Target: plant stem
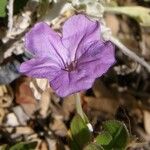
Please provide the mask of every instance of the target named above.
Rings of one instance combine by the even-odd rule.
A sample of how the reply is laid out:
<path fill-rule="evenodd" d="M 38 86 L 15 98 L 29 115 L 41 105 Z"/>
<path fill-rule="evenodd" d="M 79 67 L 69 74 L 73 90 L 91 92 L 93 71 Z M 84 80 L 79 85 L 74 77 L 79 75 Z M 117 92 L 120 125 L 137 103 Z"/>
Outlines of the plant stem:
<path fill-rule="evenodd" d="M 84 116 L 81 103 L 80 94 L 78 93 L 75 94 L 76 104 L 76 110 L 79 115 L 80 115 L 83 120 L 84 120 Z"/>
<path fill-rule="evenodd" d="M 11 32 L 13 27 L 13 10 L 14 4 L 14 0 L 9 0 L 8 3 L 7 7 L 8 11 L 8 35 L 12 33 Z"/>
<path fill-rule="evenodd" d="M 145 60 L 141 58 L 132 51 L 125 46 L 117 39 L 111 36 L 110 39 L 111 42 L 115 44 L 119 49 L 120 47 L 120 49 L 123 53 L 129 57 L 143 66 L 148 70 L 149 73 L 150 71 L 150 64 L 148 64 Z"/>

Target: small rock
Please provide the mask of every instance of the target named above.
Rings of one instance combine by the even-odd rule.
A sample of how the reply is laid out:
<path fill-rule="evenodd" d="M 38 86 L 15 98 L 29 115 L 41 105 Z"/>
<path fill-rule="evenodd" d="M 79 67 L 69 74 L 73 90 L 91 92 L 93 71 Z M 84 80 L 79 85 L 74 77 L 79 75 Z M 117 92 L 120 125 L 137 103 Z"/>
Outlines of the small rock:
<path fill-rule="evenodd" d="M 7 120 L 6 124 L 9 126 L 13 126 L 14 127 L 19 125 L 18 119 L 17 118 L 15 114 L 13 113 L 11 113 L 7 115 Z"/>
<path fill-rule="evenodd" d="M 16 106 L 18 107 L 14 107 L 13 110 L 17 117 L 19 122 L 20 122 L 21 125 L 26 125 L 27 121 L 29 118 L 20 106 Z"/>

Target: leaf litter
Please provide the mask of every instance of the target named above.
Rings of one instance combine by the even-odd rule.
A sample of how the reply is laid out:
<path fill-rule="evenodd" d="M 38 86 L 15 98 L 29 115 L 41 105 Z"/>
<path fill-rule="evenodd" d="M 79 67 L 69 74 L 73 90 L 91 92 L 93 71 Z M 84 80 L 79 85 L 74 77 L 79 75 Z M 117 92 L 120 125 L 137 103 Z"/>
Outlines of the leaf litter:
<path fill-rule="evenodd" d="M 36 18 L 37 8 L 29 1 L 24 9 L 14 17 L 14 30 L 11 37 L 4 37 L 5 30 L 4 23 L 0 26 L 2 37 L 2 44 L 5 50 L 0 68 L 0 84 L 1 82 L 0 91 L 0 145 L 6 144 L 11 145 L 22 141 L 26 142 L 33 141 L 38 141 L 37 149 L 41 150 L 56 149 L 69 149 L 67 138 L 71 119 L 75 113 L 75 99 L 73 95 L 67 97 L 63 100 L 57 96 L 48 84 L 46 80 L 40 79 L 35 79 L 21 76 L 17 71 L 18 66 L 24 61 L 30 58 L 29 54 L 24 53 L 23 41 L 16 37 L 18 36 L 23 37 L 22 33 L 27 31 L 29 26 L 34 25 Z M 108 73 L 100 79 L 98 78 L 91 89 L 80 93 L 81 95 L 82 105 L 94 129 L 94 135 L 101 130 L 102 122 L 109 119 L 117 119 L 125 122 L 125 123 L 131 130 L 132 134 L 139 138 L 137 140 L 133 139 L 130 150 L 140 149 L 149 150 L 150 144 L 150 122 L 149 124 L 150 116 L 150 78 L 149 73 L 140 66 L 125 56 L 118 50 L 116 50 L 117 64 Z M 139 26 L 138 22 L 131 18 L 120 14 L 117 15 L 105 13 L 105 17 L 107 24 L 112 30 L 112 34 L 116 36 L 129 47 L 135 49 L 135 52 L 150 62 L 150 57 L 149 52 L 150 48 L 149 41 L 150 34 L 148 27 Z M 52 24 L 53 28 L 60 30 L 62 23 L 71 15 L 75 13 L 72 9 L 64 12 L 66 13 L 60 15 L 56 20 L 53 20 Z M 128 5 L 141 5 L 140 2 L 127 1 Z M 119 5 L 125 6 L 126 2 L 120 0 Z M 142 2 L 147 7 L 149 7 L 149 2 Z M 0 24 L 5 21 L 0 18 Z M 13 44 L 15 39 L 19 43 Z M 140 145 L 139 146 L 138 142 L 145 143 Z M 8 43 L 4 41 L 8 39 Z"/>

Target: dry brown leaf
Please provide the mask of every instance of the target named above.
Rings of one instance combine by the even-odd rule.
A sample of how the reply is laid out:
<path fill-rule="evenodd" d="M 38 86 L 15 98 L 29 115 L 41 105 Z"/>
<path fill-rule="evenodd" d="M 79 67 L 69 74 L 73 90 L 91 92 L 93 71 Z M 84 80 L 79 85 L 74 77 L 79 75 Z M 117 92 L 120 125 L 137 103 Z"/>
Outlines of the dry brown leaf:
<path fill-rule="evenodd" d="M 29 85 L 33 92 L 34 97 L 39 100 L 41 99 L 41 93 L 43 92 L 38 86 L 36 82 L 36 80 L 32 80 L 34 81 L 31 81 Z"/>
<path fill-rule="evenodd" d="M 143 111 L 144 119 L 144 126 L 146 133 L 150 135 L 150 111 L 145 110 Z"/>
<path fill-rule="evenodd" d="M 4 108 L 9 107 L 10 107 L 10 106 L 12 103 L 12 97 L 8 95 L 0 97 L 0 107 Z"/>
<path fill-rule="evenodd" d="M 91 109 L 96 110 L 101 112 L 105 112 L 111 115 L 115 115 L 116 111 L 119 106 L 119 105 L 118 101 L 116 101 L 113 99 L 112 99 L 105 97 L 101 98 L 103 97 L 99 98 L 87 97 L 84 97 L 85 102 L 87 103 L 87 107 Z"/>
<path fill-rule="evenodd" d="M 51 95 L 50 90 L 48 87 L 42 94 L 39 106 L 40 108 L 40 113 L 43 118 L 47 117 L 48 113 L 48 110 L 50 105 Z"/>
<path fill-rule="evenodd" d="M 137 40 L 136 40 L 134 36 L 129 35 L 119 34 L 119 38 L 123 43 L 125 45 L 130 49 L 131 49 L 136 53 L 140 55 L 141 51 L 140 53 L 139 44 Z"/>
<path fill-rule="evenodd" d="M 29 118 L 25 112 L 23 111 L 22 107 L 18 106 L 14 107 L 13 106 L 13 110 L 18 119 L 18 121 L 19 121 L 21 125 L 26 125 L 27 124 L 27 120 L 29 120 Z"/>
<path fill-rule="evenodd" d="M 25 126 L 19 126 L 21 127 L 16 127 L 16 134 L 21 134 L 26 135 L 33 134 L 33 129 L 31 127 Z"/>
<path fill-rule="evenodd" d="M 135 97 L 130 93 L 126 91 L 119 93 L 118 98 L 121 104 L 131 109 L 132 111 L 134 107 L 134 109 L 135 109 L 139 107 L 139 106 Z"/>
<path fill-rule="evenodd" d="M 67 135 L 67 130 L 66 126 L 62 120 L 60 119 L 55 119 L 53 123 L 51 125 L 50 123 L 50 128 L 54 131 L 56 135 L 63 137 Z"/>
<path fill-rule="evenodd" d="M 38 88 L 39 88 L 43 91 L 45 91 L 47 88 L 49 84 L 48 80 L 46 79 L 36 79 L 36 81 L 35 81 L 37 84 Z"/>
<path fill-rule="evenodd" d="M 5 85 L 1 85 L 0 88 L 0 96 L 4 96 L 5 93 L 7 93 L 7 89 Z"/>
<path fill-rule="evenodd" d="M 63 110 L 61 105 L 59 104 L 60 98 L 54 95 L 52 95 L 52 102 L 50 104 L 51 116 L 56 119 L 64 119 L 65 114 L 64 110 Z"/>
<path fill-rule="evenodd" d="M 48 147 L 46 142 L 44 141 L 42 141 L 39 146 L 37 150 L 48 150 Z"/>
<path fill-rule="evenodd" d="M 120 31 L 125 35 L 132 35 L 132 31 L 133 32 L 130 26 L 129 25 L 129 18 L 126 16 L 122 16 L 122 19 L 120 21 Z"/>
<path fill-rule="evenodd" d="M 54 139 L 46 138 L 46 140 L 48 144 L 48 149 L 51 150 L 58 150 L 57 147 L 57 141 Z"/>
<path fill-rule="evenodd" d="M 10 126 L 14 127 L 19 125 L 18 119 L 17 118 L 15 114 L 13 113 L 9 113 L 6 118 L 7 121 L 6 122 L 7 125 Z"/>
<path fill-rule="evenodd" d="M 0 108 L 0 125 L 1 125 L 5 116 L 5 110 L 2 108 Z"/>
<path fill-rule="evenodd" d="M 89 108 L 97 111 L 106 112 L 109 114 L 114 115 L 119 105 L 119 103 L 118 98 L 114 95 L 115 94 L 111 92 L 113 91 L 110 91 L 99 79 L 95 81 L 93 88 L 94 96 L 95 94 L 96 98 L 94 97 L 86 97 L 88 96 L 83 97 L 84 100 L 87 104 L 87 108 Z"/>
<path fill-rule="evenodd" d="M 74 112 L 75 108 L 75 96 L 74 95 L 70 95 L 72 96 L 65 97 L 63 101 L 62 109 L 64 110 L 65 114 L 65 120 L 68 120 L 70 116 L 71 113 Z"/>
<path fill-rule="evenodd" d="M 17 86 L 16 95 L 16 102 L 19 104 L 32 104 L 30 103 L 34 104 L 35 103 L 35 99 L 31 89 L 29 86 L 29 82 L 27 78 L 23 81 L 19 81 L 21 82 L 17 81 L 19 82 Z"/>
<path fill-rule="evenodd" d="M 99 80 L 101 79 L 97 79 L 94 84 L 92 88 L 95 96 L 98 98 L 106 96 L 109 97 L 113 97 L 114 96 L 110 90 Z"/>
<path fill-rule="evenodd" d="M 141 50 L 142 50 L 142 54 L 144 57 L 145 58 L 148 60 L 150 60 L 150 41 L 149 43 L 150 39 L 150 30 L 146 29 L 143 29 L 142 32 L 142 40 L 140 44 Z"/>
<path fill-rule="evenodd" d="M 5 108 L 10 107 L 10 106 L 12 103 L 14 96 L 14 95 L 10 86 L 6 86 L 2 85 L 4 86 L 0 86 L 0 96 L 1 94 L 0 99 L 0 106 L 1 108 Z"/>
<path fill-rule="evenodd" d="M 16 102 L 21 105 L 25 112 L 28 116 L 32 116 L 33 114 L 37 109 L 37 102 L 30 87 L 29 88 L 30 78 L 24 78 L 24 79 L 19 82 L 18 80 L 18 83 L 16 93 Z"/>
<path fill-rule="evenodd" d="M 118 19 L 115 15 L 109 14 L 107 14 L 105 18 L 106 24 L 111 30 L 113 35 L 117 36 L 116 35 L 118 34 L 120 26 L 119 27 L 120 24 Z"/>

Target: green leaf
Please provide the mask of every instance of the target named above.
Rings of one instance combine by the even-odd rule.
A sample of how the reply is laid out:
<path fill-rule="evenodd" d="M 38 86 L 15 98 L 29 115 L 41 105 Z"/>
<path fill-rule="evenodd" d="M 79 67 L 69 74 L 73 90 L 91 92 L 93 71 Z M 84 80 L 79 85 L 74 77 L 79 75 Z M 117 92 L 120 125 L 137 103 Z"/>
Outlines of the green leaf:
<path fill-rule="evenodd" d="M 120 122 L 121 121 L 112 120 L 111 121 L 107 121 L 103 124 L 103 128 L 105 132 L 109 132 L 109 133 L 112 137 L 112 139 L 108 145 L 102 147 L 104 147 L 104 149 L 109 150 L 113 149 L 118 150 L 124 150 L 127 145 L 129 141 L 129 133 L 124 123 Z"/>
<path fill-rule="evenodd" d="M 89 120 L 85 113 L 83 111 L 83 116 L 84 118 L 83 119 L 86 124 L 90 123 L 89 122 Z"/>
<path fill-rule="evenodd" d="M 0 0 L 0 17 L 5 17 L 6 15 L 6 10 L 7 0 Z"/>
<path fill-rule="evenodd" d="M 101 148 L 101 146 L 97 144 L 92 143 L 88 145 L 83 149 L 86 150 L 104 150 L 102 146 Z"/>
<path fill-rule="evenodd" d="M 96 137 L 96 143 L 102 145 L 107 145 L 112 141 L 112 137 L 110 133 L 106 131 L 103 132 Z"/>
<path fill-rule="evenodd" d="M 133 18 L 138 22 L 139 22 L 140 25 L 143 26 L 149 27 L 150 25 L 150 9 L 148 8 L 147 8 L 140 6 L 127 6 L 123 7 L 123 6 L 121 7 L 106 7 L 105 10 L 106 12 L 110 12 L 120 14 L 128 15 L 128 16 Z"/>
<path fill-rule="evenodd" d="M 73 119 L 71 123 L 71 132 L 72 138 L 75 143 L 77 143 L 81 150 L 87 143 L 89 143 L 91 141 L 92 135 L 83 119 L 77 114 Z"/>
<path fill-rule="evenodd" d="M 80 148 L 80 147 L 76 141 L 72 139 L 71 138 L 70 145 L 72 150 L 79 150 Z"/>
<path fill-rule="evenodd" d="M 36 146 L 37 146 L 37 142 L 35 140 L 34 142 L 26 143 L 27 142 L 22 142 L 18 143 L 11 147 L 10 148 L 9 150 L 35 150 Z"/>

